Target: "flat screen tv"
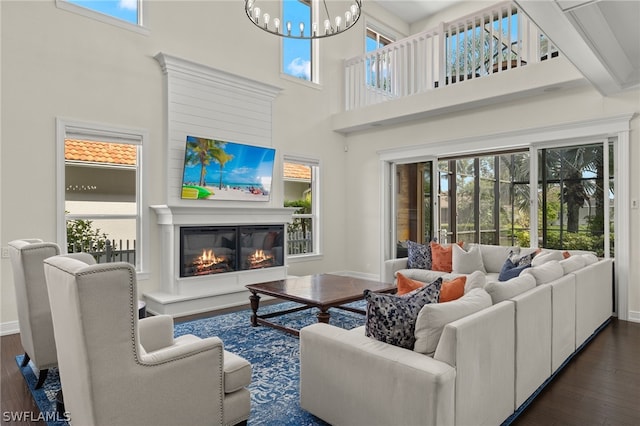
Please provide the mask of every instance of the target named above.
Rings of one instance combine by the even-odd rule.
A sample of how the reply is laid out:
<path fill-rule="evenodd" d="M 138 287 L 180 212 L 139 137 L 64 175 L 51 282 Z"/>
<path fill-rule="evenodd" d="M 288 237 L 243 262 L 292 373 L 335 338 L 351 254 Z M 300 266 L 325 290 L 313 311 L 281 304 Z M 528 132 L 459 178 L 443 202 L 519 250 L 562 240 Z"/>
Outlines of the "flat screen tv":
<path fill-rule="evenodd" d="M 271 148 L 244 144 L 228 141 L 189 136 L 186 139 L 181 198 L 196 200 L 204 199 L 211 200 L 269 201 L 270 197 L 275 155 L 275 149 Z"/>

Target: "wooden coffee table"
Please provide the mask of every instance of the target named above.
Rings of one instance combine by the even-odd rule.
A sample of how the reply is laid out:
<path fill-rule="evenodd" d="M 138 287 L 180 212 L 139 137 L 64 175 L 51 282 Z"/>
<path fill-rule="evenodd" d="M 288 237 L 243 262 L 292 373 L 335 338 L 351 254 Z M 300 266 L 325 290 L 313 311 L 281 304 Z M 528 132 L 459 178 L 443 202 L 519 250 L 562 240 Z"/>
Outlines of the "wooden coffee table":
<path fill-rule="evenodd" d="M 337 308 L 364 314 L 363 310 L 342 305 L 363 299 L 363 293 L 366 288 L 374 292 L 392 292 L 396 290 L 396 286 L 392 284 L 345 276 L 326 274 L 319 274 L 248 285 L 245 286 L 251 291 L 250 302 L 253 313 L 251 317 L 251 325 L 255 327 L 260 324 L 276 328 L 298 336 L 299 330 L 271 322 L 268 319 L 290 313 L 312 308 L 318 308 L 317 318 L 319 322 L 328 323 L 330 317 L 329 308 Z M 259 293 L 285 300 L 296 302 L 304 305 L 295 308 L 279 311 L 258 316 L 258 311 L 260 298 Z"/>

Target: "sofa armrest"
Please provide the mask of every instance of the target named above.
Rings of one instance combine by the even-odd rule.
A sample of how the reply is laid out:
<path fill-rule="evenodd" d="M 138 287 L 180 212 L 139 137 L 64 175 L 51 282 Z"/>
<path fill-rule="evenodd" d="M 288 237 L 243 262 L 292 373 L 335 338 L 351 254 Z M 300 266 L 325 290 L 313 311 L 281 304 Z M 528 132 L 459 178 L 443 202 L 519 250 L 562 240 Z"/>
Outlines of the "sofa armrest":
<path fill-rule="evenodd" d="M 450 323 L 445 326 L 434 356 L 435 360 L 443 361 L 456 369 L 455 413 L 456 425 L 479 425 L 500 424 L 514 412 L 515 396 L 515 305 L 509 301 L 504 301 L 490 307 Z"/>
<path fill-rule="evenodd" d="M 395 282 L 395 272 L 403 269 L 407 269 L 407 264 L 408 258 L 398 258 L 396 259 L 390 259 L 385 261 L 383 267 L 383 271 L 382 282 L 393 283 Z"/>
<path fill-rule="evenodd" d="M 357 331 L 346 330 L 326 324 L 319 323 L 303 328 L 300 333 L 300 403 L 302 408 L 332 424 L 365 425 L 382 424 L 413 425 L 428 424 L 449 425 L 454 423 L 455 370 L 451 366 L 419 353 L 387 344 L 367 337 Z"/>
<path fill-rule="evenodd" d="M 596 330 L 612 316 L 613 310 L 613 259 L 602 259 L 595 263 L 586 266 L 573 272 L 576 278 L 576 348 L 580 347 Z"/>
<path fill-rule="evenodd" d="M 140 343 L 146 352 L 153 352 L 163 348 L 168 347 L 174 344 L 174 323 L 173 318 L 169 315 L 157 315 L 155 316 L 145 318 L 138 321 L 138 326 Z"/>

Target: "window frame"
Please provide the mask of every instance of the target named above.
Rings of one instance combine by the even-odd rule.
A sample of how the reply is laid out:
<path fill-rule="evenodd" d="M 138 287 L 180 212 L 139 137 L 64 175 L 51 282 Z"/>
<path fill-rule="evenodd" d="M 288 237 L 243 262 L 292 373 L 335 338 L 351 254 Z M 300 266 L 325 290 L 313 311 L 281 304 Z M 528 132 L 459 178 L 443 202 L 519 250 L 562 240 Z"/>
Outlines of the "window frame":
<path fill-rule="evenodd" d="M 312 252 L 308 253 L 294 254 L 287 254 L 287 262 L 292 263 L 306 261 L 322 257 L 323 253 L 322 248 L 320 211 L 321 201 L 320 181 L 321 171 L 321 165 L 319 159 L 288 154 L 283 154 L 281 164 L 284 171 L 284 163 L 295 163 L 311 167 L 311 181 L 312 201 L 310 214 L 293 214 L 292 218 L 312 219 Z M 283 205 L 285 191 L 284 189 L 285 181 L 283 172 L 282 187 L 283 199 Z"/>
<path fill-rule="evenodd" d="M 60 246 L 63 253 L 67 253 L 66 234 L 66 222 L 69 216 L 65 214 L 66 186 L 65 169 L 66 165 L 65 156 L 65 139 L 80 139 L 90 141 L 132 144 L 137 146 L 136 187 L 136 266 L 137 278 L 142 279 L 148 278 L 149 251 L 148 246 L 148 224 L 147 215 L 143 215 L 145 203 L 146 183 L 144 161 L 146 151 L 143 147 L 147 144 L 148 136 L 148 131 L 141 129 L 118 127 L 110 125 L 75 121 L 56 117 L 56 216 L 57 242 Z M 88 215 L 82 215 L 83 218 L 88 218 Z"/>
<path fill-rule="evenodd" d="M 403 37 L 396 32 L 382 24 L 369 17 L 367 17 L 364 28 L 364 48 L 363 50 L 365 54 L 368 53 L 367 46 L 367 39 L 370 31 L 377 35 L 376 42 L 379 43 L 379 37 L 383 37 L 393 43 Z"/>
<path fill-rule="evenodd" d="M 144 35 L 149 35 L 150 31 L 146 23 L 147 21 L 146 16 L 147 16 L 145 4 L 146 0 L 136 0 L 138 5 L 137 16 L 138 22 L 135 24 L 121 19 L 114 16 L 102 13 L 92 9 L 87 8 L 77 4 L 72 3 L 67 0 L 54 0 L 57 8 L 108 24 L 114 26 L 131 31 Z"/>

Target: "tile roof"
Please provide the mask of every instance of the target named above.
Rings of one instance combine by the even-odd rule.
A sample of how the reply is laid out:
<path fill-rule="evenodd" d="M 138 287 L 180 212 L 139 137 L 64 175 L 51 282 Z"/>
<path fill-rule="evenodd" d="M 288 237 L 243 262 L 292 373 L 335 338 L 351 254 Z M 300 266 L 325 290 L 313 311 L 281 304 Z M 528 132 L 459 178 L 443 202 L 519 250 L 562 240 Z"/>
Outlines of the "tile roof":
<path fill-rule="evenodd" d="M 88 162 L 106 164 L 129 165 L 135 166 L 137 151 L 135 145 L 87 141 L 72 139 L 65 139 L 65 160 Z"/>
<path fill-rule="evenodd" d="M 311 169 L 309 166 L 293 163 L 284 162 L 283 173 L 285 179 L 295 179 L 302 180 L 311 181 Z"/>

